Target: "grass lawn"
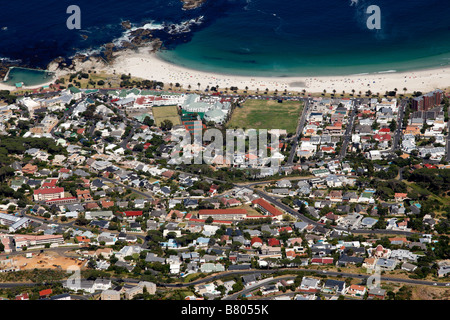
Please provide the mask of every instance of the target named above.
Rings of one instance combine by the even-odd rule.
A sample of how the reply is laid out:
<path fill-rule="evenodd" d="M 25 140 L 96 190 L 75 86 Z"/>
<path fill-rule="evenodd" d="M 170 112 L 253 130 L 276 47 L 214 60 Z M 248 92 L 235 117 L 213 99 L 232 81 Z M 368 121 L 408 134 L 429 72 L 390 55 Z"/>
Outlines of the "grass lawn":
<path fill-rule="evenodd" d="M 129 196 L 129 197 L 131 200 L 140 199 L 145 199 L 147 198 L 142 195 L 135 192 L 132 192 Z"/>
<path fill-rule="evenodd" d="M 439 201 L 442 205 L 446 206 L 450 205 L 450 198 L 449 196 L 445 196 L 443 197 L 435 194 L 428 190 L 423 188 L 416 184 L 412 182 L 406 181 L 404 181 L 405 183 L 408 187 L 408 191 L 413 191 L 426 195 L 430 198 Z M 446 212 L 444 210 L 435 212 L 437 218 L 439 218 L 439 216 Z"/>
<path fill-rule="evenodd" d="M 199 275 L 202 273 L 192 273 L 194 274 L 190 274 L 183 278 L 183 282 L 188 283 L 199 278 Z"/>
<path fill-rule="evenodd" d="M 289 133 L 295 133 L 303 103 L 295 101 L 284 101 L 283 103 L 279 103 L 275 100 L 248 100 L 244 103 L 242 108 L 236 108 L 233 113 L 231 119 L 227 125 L 228 128 L 245 129 L 265 129 L 269 130 L 274 129 L 284 129 Z"/>
<path fill-rule="evenodd" d="M 89 75 L 89 79 L 78 79 L 78 77 L 74 78 L 74 81 L 81 82 L 81 89 L 87 89 L 95 87 L 96 88 L 110 88 L 110 87 L 114 88 L 119 87 L 121 82 L 120 75 L 115 75 L 107 74 L 103 72 L 98 72 L 94 73 L 92 71 Z M 66 75 L 60 78 L 64 79 L 65 83 L 62 85 L 67 87 L 69 83 L 70 75 Z M 106 83 L 103 85 L 98 85 L 97 82 L 102 80 Z M 90 79 L 96 83 L 95 85 L 89 85 Z M 130 80 L 137 80 L 140 78 L 134 78 Z M 111 86 L 107 83 L 110 82 Z"/>
<path fill-rule="evenodd" d="M 258 216 L 258 215 L 262 217 L 260 218 L 264 218 L 268 216 L 265 216 L 259 212 L 254 208 L 251 206 L 247 204 L 245 204 L 242 206 L 236 208 L 241 209 L 246 209 L 249 214 L 251 215 Z"/>
<path fill-rule="evenodd" d="M 177 106 L 161 106 L 159 107 L 153 107 L 152 109 L 156 124 L 158 127 L 165 120 L 169 120 L 174 124 L 172 125 L 177 125 L 181 124 L 180 116 L 178 114 L 178 110 Z"/>

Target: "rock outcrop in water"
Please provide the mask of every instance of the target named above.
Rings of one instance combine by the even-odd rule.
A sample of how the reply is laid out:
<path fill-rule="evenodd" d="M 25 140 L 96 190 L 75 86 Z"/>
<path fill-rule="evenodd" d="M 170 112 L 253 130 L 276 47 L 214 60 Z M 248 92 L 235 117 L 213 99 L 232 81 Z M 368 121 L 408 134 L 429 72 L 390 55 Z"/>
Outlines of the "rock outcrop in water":
<path fill-rule="evenodd" d="M 199 7 L 208 0 L 180 0 L 184 3 L 183 8 L 186 10 L 191 10 Z"/>
<path fill-rule="evenodd" d="M 131 25 L 130 21 L 123 21 L 121 24 L 123 28 L 127 30 L 131 29 Z"/>

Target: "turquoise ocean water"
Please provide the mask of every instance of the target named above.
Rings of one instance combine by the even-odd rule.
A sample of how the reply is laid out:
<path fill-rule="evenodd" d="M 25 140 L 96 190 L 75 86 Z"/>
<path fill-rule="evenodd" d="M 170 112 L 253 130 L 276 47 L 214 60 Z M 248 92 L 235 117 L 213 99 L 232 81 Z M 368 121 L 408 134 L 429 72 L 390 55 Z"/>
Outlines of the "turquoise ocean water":
<path fill-rule="evenodd" d="M 82 12 L 81 30 L 67 30 L 66 21 L 69 16 L 66 11 L 71 2 L 55 0 L 43 0 L 38 2 L 9 1 L 2 5 L 4 14 L 0 23 L 0 58 L 43 69 L 57 56 L 69 59 L 77 53 L 102 53 L 103 45 L 112 41 L 120 47 L 122 40 L 128 39 L 129 33 L 120 25 L 124 21 L 130 21 L 133 28 L 145 28 L 153 31 L 154 36 L 163 39 L 166 50 L 159 55 L 173 63 L 201 70 L 232 74 L 276 76 L 297 76 L 359 74 L 364 73 L 406 71 L 447 66 L 450 62 L 450 7 L 447 0 L 412 0 L 406 1 L 372 0 L 333 0 L 208 0 L 198 9 L 187 11 L 182 9 L 181 0 L 123 1 L 113 1 L 106 4 L 101 0 L 82 0 L 76 1 Z M 380 8 L 381 30 L 368 30 L 366 23 L 371 14 L 366 11 L 371 4 Z"/>

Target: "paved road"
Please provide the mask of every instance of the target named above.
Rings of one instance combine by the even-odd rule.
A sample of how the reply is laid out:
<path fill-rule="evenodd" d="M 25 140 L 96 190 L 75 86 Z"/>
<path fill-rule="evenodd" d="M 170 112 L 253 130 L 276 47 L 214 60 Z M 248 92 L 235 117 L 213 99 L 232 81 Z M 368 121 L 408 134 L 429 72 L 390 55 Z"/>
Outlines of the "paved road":
<path fill-rule="evenodd" d="M 281 268 L 279 269 L 254 269 L 239 271 L 226 272 L 214 275 L 187 283 L 163 283 L 157 284 L 159 287 L 178 288 L 193 286 L 214 281 L 221 278 L 261 273 L 262 274 L 269 274 L 281 271 L 301 272 L 310 273 L 335 277 L 352 278 L 366 280 L 373 275 L 367 274 L 359 274 L 342 272 L 312 269 L 292 268 Z M 442 287 L 449 287 L 450 283 L 446 282 L 438 282 L 423 280 L 408 279 L 385 276 L 381 276 L 381 281 L 385 281 L 405 283 L 416 285 L 426 285 Z M 293 277 L 288 275 L 285 277 Z"/>
<path fill-rule="evenodd" d="M 293 165 L 293 161 L 296 154 L 296 151 L 300 137 L 303 131 L 304 126 L 306 121 L 306 116 L 309 110 L 310 103 L 310 99 L 304 99 L 304 107 L 302 111 L 302 114 L 300 118 L 295 136 L 293 137 L 293 141 L 287 163 L 287 167 Z"/>
<path fill-rule="evenodd" d="M 78 100 L 71 106 L 66 110 L 64 112 L 63 116 L 51 130 L 50 133 L 55 139 L 55 140 L 59 138 L 60 137 L 55 136 L 54 133 L 61 123 L 65 121 L 73 112 L 73 111 L 78 105 L 82 100 Z"/>
<path fill-rule="evenodd" d="M 132 128 L 129 133 L 128 136 L 124 138 L 120 144 L 120 148 L 121 147 L 125 150 L 129 148 L 127 146 L 129 142 L 134 134 L 136 130 L 140 125 L 140 124 L 136 122 L 132 122 Z"/>
<path fill-rule="evenodd" d="M 348 145 L 350 141 L 352 134 L 353 126 L 355 121 L 355 117 L 358 110 L 358 105 L 360 105 L 362 101 L 358 100 L 353 100 L 353 106 L 348 123 L 347 124 L 346 130 L 343 137 L 343 140 L 340 153 L 337 160 L 341 161 L 344 159 L 347 152 Z"/>
<path fill-rule="evenodd" d="M 286 280 L 290 280 L 295 279 L 295 276 L 281 276 L 283 277 L 278 277 L 275 279 L 271 279 L 263 280 L 258 283 L 255 285 L 248 287 L 241 291 L 233 294 L 222 299 L 225 300 L 236 300 L 239 296 L 246 295 L 254 291 L 262 286 L 272 283 L 275 283 L 279 281 Z"/>
<path fill-rule="evenodd" d="M 187 283 L 157 283 L 157 287 L 176 288 L 184 288 L 198 285 L 214 281 L 221 278 L 260 273 L 258 274 L 269 274 L 281 271 L 303 272 L 330 276 L 334 277 L 353 278 L 364 280 L 368 280 L 371 275 L 367 274 L 357 274 L 324 270 L 306 269 L 294 268 L 296 269 L 260 269 L 254 269 L 242 271 L 225 272 Z M 449 287 L 450 283 L 438 282 L 422 280 L 408 279 L 398 278 L 385 276 L 381 276 L 381 281 L 385 281 L 401 283 L 405 283 L 413 285 L 424 285 L 442 287 Z M 277 278 L 265 281 L 256 286 L 250 288 L 246 288 L 242 291 L 227 297 L 223 300 L 234 300 L 240 295 L 248 293 L 259 287 L 260 285 L 267 284 L 274 281 L 279 281 L 285 279 L 292 279 L 296 275 L 286 275 Z M 0 288 L 12 288 L 24 286 L 34 286 L 38 284 L 34 283 L 23 283 L 0 283 Z M 122 281 L 131 284 L 136 284 L 141 280 L 133 279 L 127 279 L 111 278 L 112 281 Z M 63 280 L 59 282 L 64 282 L 67 280 Z"/>
<path fill-rule="evenodd" d="M 450 162 L 450 119 L 448 122 L 447 134 L 446 149 L 446 158 L 445 158 L 447 162 Z M 450 111 L 448 111 L 449 113 L 450 115 Z"/>
<path fill-rule="evenodd" d="M 258 190 L 254 190 L 254 192 L 260 196 L 262 198 L 275 205 L 279 207 L 285 211 L 295 216 L 300 219 L 300 220 L 310 224 L 317 225 L 322 225 L 317 222 L 303 215 L 297 211 L 290 207 L 280 202 L 276 198 L 269 195 L 262 191 Z"/>
<path fill-rule="evenodd" d="M 75 246 L 67 247 L 48 248 L 36 249 L 29 249 L 26 251 L 17 251 L 9 253 L 1 253 L 0 256 L 2 259 L 7 257 L 10 258 L 16 256 L 25 256 L 27 252 L 28 253 L 34 253 L 32 254 L 40 253 L 41 249 L 44 252 L 56 252 L 61 255 L 65 257 L 69 257 L 73 259 L 74 255 L 68 254 L 66 252 L 76 249 L 80 249 L 78 245 Z"/>
<path fill-rule="evenodd" d="M 405 113 L 405 108 L 408 101 L 409 100 L 406 99 L 402 100 L 399 107 L 397 119 L 396 118 L 397 123 L 397 127 L 394 133 L 394 137 L 391 151 L 394 152 L 399 149 L 399 143 L 401 138 L 402 132 L 403 121 Z"/>

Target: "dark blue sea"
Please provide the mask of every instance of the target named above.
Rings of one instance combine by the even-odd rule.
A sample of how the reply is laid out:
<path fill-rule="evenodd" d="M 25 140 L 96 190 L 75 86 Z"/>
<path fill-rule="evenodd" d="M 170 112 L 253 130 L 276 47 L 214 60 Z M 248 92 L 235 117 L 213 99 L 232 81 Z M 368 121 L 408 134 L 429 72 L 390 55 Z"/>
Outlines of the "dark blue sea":
<path fill-rule="evenodd" d="M 178 0 L 131 0 L 123 1 L 74 0 L 7 1 L 2 2 L 2 17 L 0 21 L 0 58 L 16 61 L 31 67 L 45 68 L 56 57 L 70 58 L 79 52 L 86 53 L 101 52 L 104 44 L 112 42 L 118 45 L 130 35 L 120 24 L 124 21 L 130 21 L 133 28 L 144 28 L 153 30 L 155 36 L 162 39 L 166 49 L 158 55 L 171 62 L 201 70 L 244 75 L 268 75 L 279 76 L 353 74 L 412 70 L 450 65 L 450 7 L 447 0 L 415 0 L 403 1 L 381 0 L 359 0 L 354 3 L 350 0 L 209 0 L 199 8 L 187 11 L 182 9 L 182 2 Z M 67 6 L 77 4 L 81 10 L 81 30 L 69 30 L 65 25 L 70 14 L 66 14 Z M 367 22 L 371 14 L 366 11 L 371 4 L 380 7 L 380 29 L 368 29 Z"/>

